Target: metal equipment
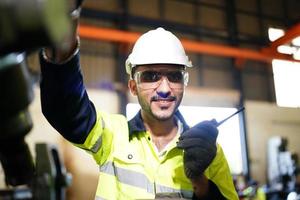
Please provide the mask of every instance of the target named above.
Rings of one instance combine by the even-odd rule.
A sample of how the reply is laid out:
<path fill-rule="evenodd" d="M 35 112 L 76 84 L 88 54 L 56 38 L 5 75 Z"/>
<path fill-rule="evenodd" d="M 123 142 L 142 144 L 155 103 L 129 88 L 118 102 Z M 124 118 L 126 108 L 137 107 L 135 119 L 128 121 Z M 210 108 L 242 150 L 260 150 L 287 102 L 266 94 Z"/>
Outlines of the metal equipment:
<path fill-rule="evenodd" d="M 65 188 L 70 182 L 70 177 L 66 171 L 64 166 L 60 159 L 58 151 L 56 147 L 45 144 L 36 144 L 36 159 L 34 163 L 27 144 L 24 139 L 31 129 L 33 125 L 28 107 L 33 98 L 32 85 L 30 75 L 27 68 L 25 60 L 26 54 L 43 46 L 50 46 L 55 47 L 65 39 L 71 31 L 71 23 L 67 7 L 67 1 L 55 0 L 0 0 L 0 87 L 1 91 L 0 104 L 0 160 L 5 176 L 5 182 L 8 187 L 0 190 L 0 199 L 30 199 L 61 200 L 65 199 Z M 76 8 L 81 4 L 82 0 L 76 1 Z"/>
<path fill-rule="evenodd" d="M 70 176 L 67 174 L 63 164 L 60 159 L 56 148 L 46 144 L 36 144 L 36 160 L 34 165 L 32 157 L 28 147 L 24 139 L 33 126 L 28 107 L 33 97 L 29 74 L 26 67 L 24 54 L 11 53 L 5 56 L 0 59 L 0 85 L 2 95 L 0 99 L 0 159 L 5 176 L 5 181 L 9 188 L 0 190 L 0 199 L 31 199 L 60 200 L 66 199 L 64 189 L 70 182 Z"/>
<path fill-rule="evenodd" d="M 31 200 L 35 199 L 50 200 L 65 200 L 65 188 L 70 185 L 72 177 L 69 173 L 67 173 L 62 161 L 60 159 L 58 151 L 56 147 L 45 143 L 36 144 L 36 163 L 33 177 L 29 177 L 30 182 L 25 185 L 19 185 L 13 188 L 5 189 L 0 189 L 0 199 L 11 200 Z"/>
<path fill-rule="evenodd" d="M 56 0 L 0 0 L 0 56 L 13 52 L 20 52 L 33 50 L 40 47 L 48 45 L 54 45 L 59 43 L 71 32 L 71 24 L 67 12 L 67 6 L 66 1 Z"/>

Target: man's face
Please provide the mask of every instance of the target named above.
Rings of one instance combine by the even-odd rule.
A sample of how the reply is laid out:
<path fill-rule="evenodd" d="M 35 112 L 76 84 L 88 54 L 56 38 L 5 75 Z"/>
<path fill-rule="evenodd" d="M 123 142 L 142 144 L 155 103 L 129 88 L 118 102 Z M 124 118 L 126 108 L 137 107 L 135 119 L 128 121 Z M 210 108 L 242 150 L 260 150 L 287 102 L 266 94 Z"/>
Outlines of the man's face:
<path fill-rule="evenodd" d="M 182 66 L 177 65 L 158 64 L 154 65 L 146 65 L 138 66 L 134 74 L 134 80 L 130 80 L 131 82 L 129 85 L 132 93 L 137 95 L 140 104 L 142 108 L 142 113 L 146 115 L 151 118 L 158 120 L 167 120 L 171 118 L 177 109 L 182 99 L 184 91 L 185 85 L 184 81 L 187 79 L 187 72 L 184 71 Z"/>

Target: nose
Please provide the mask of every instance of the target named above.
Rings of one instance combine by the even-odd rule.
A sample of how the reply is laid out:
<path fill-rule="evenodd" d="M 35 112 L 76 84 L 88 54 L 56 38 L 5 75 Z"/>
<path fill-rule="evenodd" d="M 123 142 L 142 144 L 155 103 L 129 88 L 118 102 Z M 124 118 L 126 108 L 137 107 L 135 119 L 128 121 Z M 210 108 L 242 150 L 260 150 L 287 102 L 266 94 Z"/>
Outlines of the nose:
<path fill-rule="evenodd" d="M 165 98 L 169 96 L 171 92 L 171 91 L 167 77 L 162 77 L 162 79 L 159 85 L 156 90 L 157 93 L 160 97 Z"/>

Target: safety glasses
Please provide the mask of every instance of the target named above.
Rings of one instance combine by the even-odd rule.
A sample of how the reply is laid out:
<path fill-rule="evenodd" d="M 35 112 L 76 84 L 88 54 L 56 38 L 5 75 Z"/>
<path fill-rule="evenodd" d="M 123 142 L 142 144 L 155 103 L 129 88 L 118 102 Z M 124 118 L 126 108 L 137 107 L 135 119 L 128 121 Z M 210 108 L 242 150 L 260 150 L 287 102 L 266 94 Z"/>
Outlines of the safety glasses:
<path fill-rule="evenodd" d="M 149 89 L 158 87 L 161 83 L 163 79 L 163 77 L 167 78 L 168 83 L 170 88 L 177 89 L 182 88 L 187 85 L 188 81 L 188 74 L 186 71 L 182 70 L 164 70 L 160 71 L 148 70 L 146 71 L 139 71 L 134 74 L 134 78 L 135 80 L 138 84 L 138 86 L 144 89 Z"/>

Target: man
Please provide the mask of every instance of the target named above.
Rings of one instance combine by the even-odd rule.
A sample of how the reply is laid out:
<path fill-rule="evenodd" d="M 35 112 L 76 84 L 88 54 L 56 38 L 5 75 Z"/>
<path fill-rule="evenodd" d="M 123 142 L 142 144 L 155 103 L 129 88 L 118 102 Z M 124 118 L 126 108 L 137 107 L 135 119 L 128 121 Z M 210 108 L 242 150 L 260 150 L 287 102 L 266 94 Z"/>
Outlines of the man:
<path fill-rule="evenodd" d="M 221 147 L 217 146 L 216 156 L 200 178 L 200 187 L 197 191 L 198 196 L 193 193 L 193 186 L 190 180 L 185 175 L 183 164 L 183 150 L 177 147 L 178 137 L 189 128 L 178 110 L 188 79 L 187 67 L 192 67 L 178 38 L 170 32 L 160 28 L 150 31 L 141 36 L 135 44 L 133 49 L 126 62 L 126 69 L 130 77 L 128 84 L 131 93 L 137 97 L 142 109 L 129 123 L 124 116 L 105 113 L 97 110 L 89 99 L 84 86 L 79 64 L 79 38 L 76 43 L 76 33 L 72 38 L 69 48 L 57 51 L 54 55 L 48 50 L 43 52 L 40 57 L 42 77 L 41 84 L 41 97 L 43 113 L 54 128 L 75 145 L 87 151 L 92 154 L 96 162 L 100 166 L 99 181 L 95 199 L 152 199 L 175 194 L 183 198 L 211 199 L 209 195 L 214 192 L 220 195 L 215 199 L 228 199 L 233 200 L 238 199 L 232 181 L 228 166 Z"/>

